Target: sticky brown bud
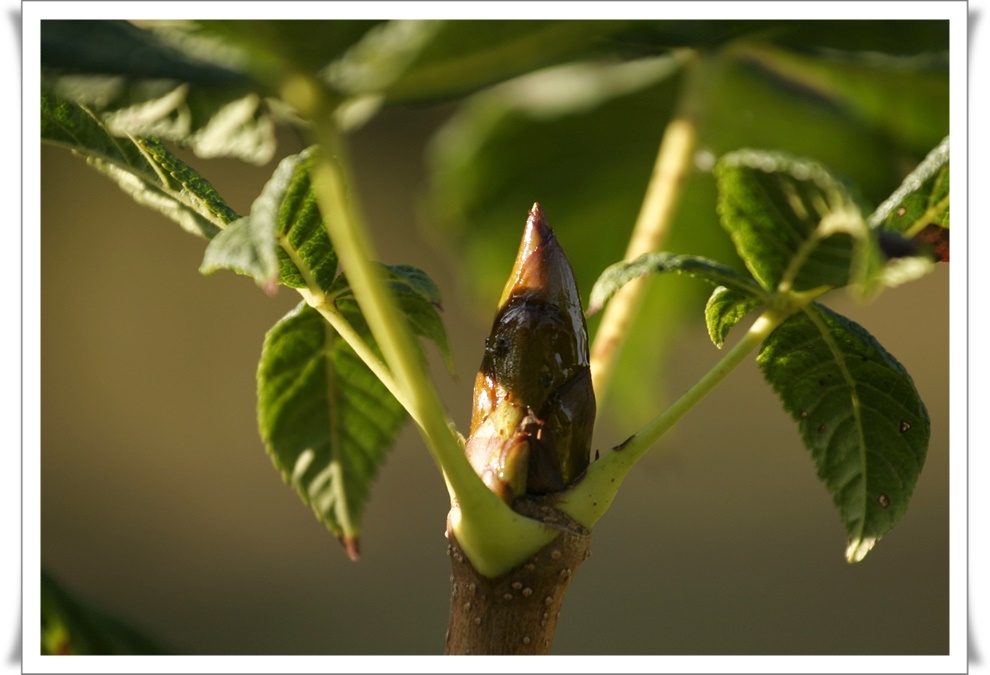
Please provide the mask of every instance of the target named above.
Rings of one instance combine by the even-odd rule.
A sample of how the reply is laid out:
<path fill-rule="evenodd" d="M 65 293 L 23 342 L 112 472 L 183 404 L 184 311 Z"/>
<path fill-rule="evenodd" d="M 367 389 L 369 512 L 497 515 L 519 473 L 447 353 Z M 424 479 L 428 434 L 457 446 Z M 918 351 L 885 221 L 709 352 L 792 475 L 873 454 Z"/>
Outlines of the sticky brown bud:
<path fill-rule="evenodd" d="M 589 370 L 587 331 L 573 270 L 537 202 L 530 211 L 515 264 L 504 289 L 475 384 L 471 431 L 466 447 L 470 462 L 489 487 L 509 502 L 523 494 L 542 494 L 557 491 L 570 484 L 587 467 L 596 408 Z"/>

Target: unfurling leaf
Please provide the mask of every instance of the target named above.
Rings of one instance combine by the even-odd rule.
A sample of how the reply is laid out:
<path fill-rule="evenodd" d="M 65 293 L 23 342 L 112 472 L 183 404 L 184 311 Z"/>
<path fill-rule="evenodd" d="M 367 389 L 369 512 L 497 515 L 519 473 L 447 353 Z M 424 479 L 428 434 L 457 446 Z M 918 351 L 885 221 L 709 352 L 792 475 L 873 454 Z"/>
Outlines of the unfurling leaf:
<path fill-rule="evenodd" d="M 401 406 L 366 365 L 314 309 L 302 302 L 266 334 L 258 371 L 258 415 L 260 432 L 267 450 L 284 479 L 314 511 L 319 519 L 341 540 L 351 558 L 356 558 L 362 511 L 369 496 L 370 486 L 406 416 Z M 366 332 L 363 321 L 342 309 L 346 317 L 356 329 Z M 370 334 L 363 337 L 373 345 Z"/>
<path fill-rule="evenodd" d="M 781 324 L 766 340 L 758 357 L 762 373 L 798 424 L 804 443 L 811 453 L 819 474 L 840 512 L 848 536 L 847 561 L 859 562 L 905 512 L 925 460 L 930 432 L 929 416 L 913 382 L 902 366 L 863 327 L 815 303 Z"/>
<path fill-rule="evenodd" d="M 471 464 L 489 488 L 511 504 L 515 497 L 559 491 L 571 483 L 588 465 L 596 405 L 590 377 L 587 330 L 572 269 L 538 203 L 534 204 L 528 218 L 514 267 L 504 288 L 475 384 L 472 420 L 466 451 Z"/>

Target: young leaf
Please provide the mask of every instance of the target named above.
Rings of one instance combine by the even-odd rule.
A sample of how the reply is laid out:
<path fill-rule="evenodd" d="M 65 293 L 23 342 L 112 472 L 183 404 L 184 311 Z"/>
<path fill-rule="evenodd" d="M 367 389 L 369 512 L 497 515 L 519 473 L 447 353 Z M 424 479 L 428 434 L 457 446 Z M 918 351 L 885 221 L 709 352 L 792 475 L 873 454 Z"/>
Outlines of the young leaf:
<path fill-rule="evenodd" d="M 389 286 L 396 295 L 399 308 L 409 322 L 414 333 L 433 342 L 437 347 L 449 372 L 454 375 L 454 364 L 444 324 L 440 315 L 442 308 L 439 289 L 431 278 L 421 269 L 407 265 L 385 266 L 389 274 Z"/>
<path fill-rule="evenodd" d="M 279 263 L 277 240 L 273 229 L 264 219 L 248 216 L 233 223 L 214 237 L 206 248 L 203 261 L 199 269 L 202 274 L 209 275 L 219 269 L 229 269 L 241 274 L 252 276 L 261 287 L 271 289 L 278 277 Z"/>
<path fill-rule="evenodd" d="M 234 221 L 239 217 L 223 200 L 211 185 L 194 170 L 176 157 L 156 138 L 114 137 L 97 118 L 85 108 L 50 95 L 41 94 L 41 121 L 42 139 L 68 148 L 86 159 L 89 164 L 112 179 L 139 203 L 158 211 L 195 235 L 211 238 L 226 224 Z"/>
<path fill-rule="evenodd" d="M 389 288 L 394 294 L 400 310 L 415 335 L 432 341 L 438 349 L 449 372 L 454 374 L 454 365 L 447 335 L 440 313 L 442 307 L 439 289 L 430 277 L 421 269 L 407 265 L 395 265 L 391 266 L 382 264 L 381 268 Z M 347 306 L 357 312 L 358 308 L 348 284 L 346 276 L 342 274 L 337 277 L 328 291 L 328 295 L 332 296 L 338 307 Z"/>
<path fill-rule="evenodd" d="M 839 510 L 848 536 L 847 561 L 859 562 L 905 512 L 925 460 L 930 432 L 929 416 L 913 382 L 902 366 L 864 328 L 820 305 L 812 304 L 780 325 L 765 341 L 757 358 L 764 376 L 798 424 L 804 444 L 811 452 L 818 473 Z"/>
<path fill-rule="evenodd" d="M 249 215 L 233 224 L 207 247 L 200 270 L 204 275 L 222 267 L 255 277 L 259 285 L 267 288 L 276 281 L 293 288 L 305 288 L 312 284 L 325 291 L 332 285 L 337 267 L 337 260 L 310 187 L 310 171 L 317 147 L 312 146 L 301 153 L 287 157 L 281 161 L 253 204 Z"/>
<path fill-rule="evenodd" d="M 652 252 L 641 256 L 633 261 L 616 263 L 605 269 L 593 287 L 590 296 L 588 314 L 592 314 L 600 310 L 609 299 L 623 286 L 633 280 L 647 274 L 666 272 L 673 272 L 704 280 L 710 283 L 729 287 L 746 297 L 756 298 L 764 302 L 768 301 L 768 294 L 750 279 L 723 264 L 701 257 L 663 252 Z"/>
<path fill-rule="evenodd" d="M 113 136 L 156 136 L 179 143 L 203 157 L 232 156 L 258 164 L 270 161 L 275 149 L 274 122 L 266 104 L 250 79 L 235 71 L 212 64 L 195 62 L 159 41 L 153 33 L 120 21 L 65 21 L 43 23 L 42 90 L 84 106 L 100 119 Z"/>
<path fill-rule="evenodd" d="M 732 327 L 753 309 L 765 304 L 765 299 L 723 286 L 719 286 L 712 292 L 705 309 L 706 325 L 712 342 L 720 349 L 723 347 L 725 339 Z"/>
<path fill-rule="evenodd" d="M 370 491 L 370 485 L 407 415 L 381 382 L 315 310 L 302 302 L 266 334 L 258 371 L 258 412 L 260 433 L 267 450 L 284 479 L 314 511 L 318 518 L 341 540 L 351 558 L 356 558 L 363 509 Z M 372 342 L 360 316 L 347 315 L 348 320 Z"/>
<path fill-rule="evenodd" d="M 767 290 L 804 291 L 825 285 L 844 286 L 848 280 L 856 243 L 866 238 L 866 226 L 859 209 L 842 185 L 819 165 L 777 153 L 743 150 L 725 155 L 716 165 L 715 173 L 719 195 L 718 210 L 724 228 L 728 231 L 739 254 L 757 281 Z"/>

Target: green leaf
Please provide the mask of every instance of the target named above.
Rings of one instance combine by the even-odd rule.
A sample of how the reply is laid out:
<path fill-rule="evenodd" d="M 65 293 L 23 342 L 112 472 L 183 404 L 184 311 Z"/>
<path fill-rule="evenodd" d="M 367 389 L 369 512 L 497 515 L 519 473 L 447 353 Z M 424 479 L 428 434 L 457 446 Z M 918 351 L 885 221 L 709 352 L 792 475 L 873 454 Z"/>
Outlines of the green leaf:
<path fill-rule="evenodd" d="M 439 289 L 434 282 L 425 271 L 410 265 L 389 265 L 379 264 L 388 287 L 392 292 L 400 310 L 415 335 L 432 341 L 438 349 L 448 371 L 453 375 L 455 371 L 447 334 L 441 315 L 442 305 Z M 328 292 L 338 307 L 349 306 L 355 313 L 359 310 L 345 275 L 341 274 L 334 282 Z"/>
<path fill-rule="evenodd" d="M 877 208 L 867 221 L 870 227 L 901 233 L 908 237 L 916 236 L 931 224 L 948 230 L 949 223 L 949 139 L 947 136 L 905 179 L 899 188 Z"/>
<path fill-rule="evenodd" d="M 742 150 L 725 155 L 716 165 L 715 172 L 719 192 L 718 211 L 724 228 L 728 231 L 739 254 L 754 277 L 766 290 L 803 291 L 827 285 L 839 287 L 847 284 L 854 254 L 854 246 L 866 238 L 866 225 L 856 204 L 843 186 L 818 164 L 779 153 Z"/>
<path fill-rule="evenodd" d="M 363 510 L 373 481 L 406 416 L 400 404 L 316 310 L 302 302 L 271 329 L 265 339 L 258 371 L 258 407 L 259 429 L 269 455 L 287 483 L 342 542 L 350 555 L 356 557 Z M 349 322 L 373 345 L 362 318 L 341 308 Z"/>
<path fill-rule="evenodd" d="M 859 562 L 885 533 L 904 515 L 925 460 L 930 432 L 929 416 L 909 374 L 863 327 L 815 303 L 779 326 L 764 343 L 758 356 L 762 373 L 797 423 L 806 448 L 810 449 L 818 474 L 837 505 L 848 536 L 847 561 Z"/>
<path fill-rule="evenodd" d="M 864 249 L 856 271 L 856 289 L 862 298 L 873 298 L 884 288 L 896 286 L 916 279 L 930 272 L 936 261 L 949 262 L 949 140 L 947 136 L 905 179 L 897 190 L 877 208 L 867 221 L 873 235 L 872 245 Z"/>
<path fill-rule="evenodd" d="M 337 59 L 352 45 L 360 40 L 369 30 L 383 22 L 374 20 L 252 20 L 225 19 L 221 20 L 197 20 L 174 28 L 183 39 L 195 39 L 202 44 L 203 50 L 214 58 L 225 58 L 238 62 L 239 68 L 252 73 L 258 80 L 275 85 L 287 69 L 315 73 Z"/>
<path fill-rule="evenodd" d="M 259 286 L 271 290 L 278 277 L 279 267 L 278 245 L 274 230 L 265 219 L 248 216 L 233 223 L 214 237 L 207 246 L 199 271 L 207 276 L 219 269 L 228 269 L 253 277 Z"/>
<path fill-rule="evenodd" d="M 162 646 L 139 630 L 76 597 L 53 578 L 46 570 L 42 569 L 40 606 L 41 624 L 41 654 L 46 655 L 161 655 L 169 653 Z"/>
<path fill-rule="evenodd" d="M 337 259 L 322 220 L 310 182 L 310 173 L 317 150 L 315 145 L 298 154 L 287 157 L 281 161 L 253 204 L 249 215 L 233 224 L 207 247 L 200 271 L 206 274 L 222 267 L 254 277 L 261 287 L 270 288 L 275 281 L 294 288 L 314 287 L 327 291 L 333 284 L 337 267 Z"/>
<path fill-rule="evenodd" d="M 57 73 L 82 73 L 125 76 L 133 78 L 168 79 L 213 86 L 245 82 L 244 76 L 236 71 L 213 64 L 196 61 L 159 40 L 155 35 L 126 21 L 114 20 L 46 20 L 40 23 L 41 67 Z"/>
<path fill-rule="evenodd" d="M 391 102 L 436 99 L 464 94 L 490 84 L 608 47 L 610 37 L 630 25 L 627 21 L 559 21 L 555 20 L 445 21 L 403 21 L 391 21 L 371 31 L 328 72 L 328 81 L 335 88 L 352 96 L 382 94 Z"/>
<path fill-rule="evenodd" d="M 159 41 L 153 33 L 117 21 L 65 21 L 52 30 L 42 46 L 42 91 L 85 107 L 93 113 L 113 136 L 156 136 L 179 143 L 203 157 L 233 156 L 259 165 L 269 161 L 275 152 L 274 121 L 255 84 L 242 74 L 212 64 L 195 62 Z M 115 61 L 112 54 L 119 49 L 123 56 Z"/>
<path fill-rule="evenodd" d="M 407 265 L 385 266 L 389 273 L 388 287 L 395 293 L 399 307 L 416 335 L 428 339 L 436 345 L 450 374 L 454 375 L 455 369 L 447 335 L 441 315 L 442 307 L 439 289 L 431 278 L 421 269 Z"/>
<path fill-rule="evenodd" d="M 278 254 L 281 268 L 280 282 L 290 287 L 301 288 L 313 284 L 326 292 L 332 285 L 337 271 L 337 258 L 322 218 L 311 182 L 311 171 L 316 161 L 318 149 L 315 145 L 298 154 L 287 157 L 280 164 L 258 198 L 258 216 L 270 221 L 277 231 L 280 248 Z M 255 209 L 252 205 L 252 218 Z"/>
<path fill-rule="evenodd" d="M 623 286 L 633 280 L 648 274 L 672 272 L 707 281 L 715 285 L 722 285 L 730 287 L 743 295 L 757 298 L 761 303 L 769 302 L 769 296 L 751 280 L 725 265 L 702 257 L 661 252 L 646 253 L 632 261 L 613 264 L 604 271 L 592 289 L 589 302 L 588 314 L 592 314 L 600 310 L 609 299 Z"/>
<path fill-rule="evenodd" d="M 757 296 L 719 285 L 712 293 L 705 308 L 706 325 L 708 329 L 709 335 L 716 347 L 721 349 L 728 334 L 732 327 L 751 311 L 762 305 L 767 304 L 765 300 Z"/>
<path fill-rule="evenodd" d="M 194 234 L 211 238 L 224 226 L 239 217 L 223 200 L 209 183 L 194 170 L 176 157 L 159 141 L 152 138 L 114 137 L 98 119 L 85 108 L 43 93 L 41 100 L 41 121 L 42 139 L 68 148 L 86 159 L 89 164 L 112 179 L 139 203 L 160 212 Z"/>
<path fill-rule="evenodd" d="M 737 51 L 737 57 L 743 60 L 780 88 L 802 93 L 805 98 L 815 97 L 828 103 L 852 122 L 874 128 L 874 134 L 891 137 L 903 148 L 925 153 L 949 128 L 949 73 L 948 50 L 901 56 L 879 52 L 877 46 L 885 33 L 881 31 L 875 34 L 868 51 L 848 52 L 820 48 L 811 52 L 805 49 L 788 50 L 766 45 L 749 45 Z"/>

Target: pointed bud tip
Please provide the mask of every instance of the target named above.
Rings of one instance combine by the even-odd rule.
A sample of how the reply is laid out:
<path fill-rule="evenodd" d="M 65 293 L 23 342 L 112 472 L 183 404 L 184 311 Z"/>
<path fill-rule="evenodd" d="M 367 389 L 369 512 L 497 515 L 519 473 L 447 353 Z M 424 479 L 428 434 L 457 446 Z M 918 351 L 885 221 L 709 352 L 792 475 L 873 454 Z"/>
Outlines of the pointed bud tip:
<path fill-rule="evenodd" d="M 528 216 L 524 238 L 542 244 L 542 242 L 553 236 L 553 231 L 548 222 L 539 202 L 534 202 Z"/>

